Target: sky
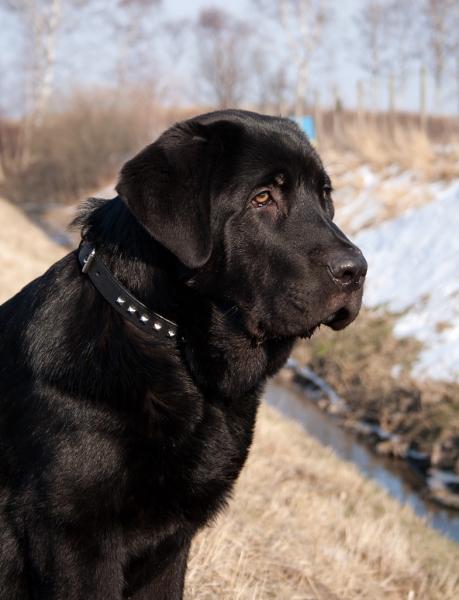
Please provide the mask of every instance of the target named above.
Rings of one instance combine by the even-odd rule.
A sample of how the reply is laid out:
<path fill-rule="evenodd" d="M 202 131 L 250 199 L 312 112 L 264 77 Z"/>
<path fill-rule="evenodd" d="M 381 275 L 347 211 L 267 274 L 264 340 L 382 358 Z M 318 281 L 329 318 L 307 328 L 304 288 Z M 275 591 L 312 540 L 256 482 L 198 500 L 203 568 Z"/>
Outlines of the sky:
<path fill-rule="evenodd" d="M 329 107 L 332 103 L 334 86 L 336 86 L 344 107 L 355 108 L 357 104 L 357 81 L 368 78 L 359 65 L 359 56 L 365 51 L 359 47 L 359 37 L 354 25 L 354 17 L 363 0 L 336 0 L 334 22 L 325 39 L 339 42 L 339 49 L 331 50 L 332 45 L 324 44 L 325 49 L 312 70 L 309 82 L 310 90 L 319 90 L 321 104 Z M 84 31 L 79 33 L 77 41 L 70 45 L 65 38 L 62 42 L 65 56 L 71 57 L 71 62 L 64 57 L 59 67 L 57 79 L 59 92 L 77 81 L 88 84 L 110 82 L 114 74 L 110 71 L 116 51 L 116 42 L 112 31 L 106 27 L 100 16 Z M 171 20 L 185 18 L 196 19 L 201 9 L 213 6 L 232 13 L 236 16 L 257 23 L 260 29 L 260 36 L 267 38 L 267 57 L 275 57 L 276 53 L 285 55 L 285 64 L 291 63 L 285 39 L 280 29 L 273 33 L 272 25 L 258 17 L 252 0 L 162 0 L 162 18 Z M 12 91 L 17 84 L 16 78 L 21 59 L 15 56 L 16 64 L 11 64 L 10 58 L 18 48 L 19 36 L 13 21 L 0 11 L 0 99 L 8 94 L 12 97 Z M 175 68 L 183 86 L 173 100 L 185 105 L 197 101 L 189 91 L 193 84 L 192 43 L 184 47 L 178 65 L 167 66 L 163 55 L 167 50 L 159 39 L 156 43 L 159 58 L 153 67 L 163 72 Z M 405 110 L 417 111 L 419 107 L 419 67 L 416 67 L 411 77 L 401 108 Z M 451 114 L 457 113 L 457 92 L 453 91 L 455 84 L 454 80 L 450 85 L 451 90 L 445 97 L 442 108 Z M 382 82 L 380 92 L 380 109 L 388 109 L 388 86 Z M 366 107 L 370 108 L 369 85 L 364 83 Z M 428 104 L 432 103 L 432 82 L 429 81 Z M 104 6 L 114 6 L 110 1 L 98 0 Z M 10 106 L 18 103 L 13 99 Z M 105 15 L 111 15 L 105 8 Z M 0 109 L 4 103 L 0 102 Z"/>
<path fill-rule="evenodd" d="M 355 108 L 357 104 L 357 81 L 365 79 L 366 75 L 358 64 L 356 57 L 359 53 L 357 33 L 354 28 L 354 18 L 362 4 L 362 0 L 339 0 L 334 4 L 336 8 L 335 22 L 329 35 L 341 40 L 340 47 L 345 49 L 321 57 L 313 71 L 310 83 L 311 87 L 320 90 L 321 101 L 329 106 L 332 102 L 333 94 L 332 88 L 336 85 L 340 97 L 345 107 Z M 163 8 L 171 18 L 188 17 L 192 18 L 197 16 L 201 9 L 215 6 L 232 13 L 239 17 L 248 16 L 257 19 L 257 13 L 251 0 L 192 0 L 164 0 Z M 403 100 L 403 106 L 405 110 L 415 111 L 419 110 L 419 100 L 420 78 L 419 69 L 413 72 Z M 444 110 L 452 113 L 457 112 L 455 94 L 446 93 L 443 104 Z M 380 102 L 381 108 L 387 109 L 389 98 L 389 89 L 381 83 L 380 96 Z M 370 100 L 369 86 L 366 86 L 366 102 L 369 108 Z M 429 80 L 430 85 L 434 84 Z"/>
<path fill-rule="evenodd" d="M 312 76 L 311 81 L 311 86 L 320 89 L 321 102 L 331 104 L 333 95 L 332 86 L 336 84 L 345 106 L 356 106 L 356 84 L 350 84 L 350 80 L 355 82 L 362 75 L 359 68 L 354 64 L 349 55 L 347 55 L 323 57 Z M 205 0 L 165 0 L 163 7 L 171 19 L 185 17 L 195 18 L 203 8 L 216 7 L 232 13 L 239 18 L 246 17 L 255 21 L 259 20 L 258 13 L 254 7 L 254 3 L 249 0 Z M 336 4 L 339 9 L 338 21 L 343 25 L 333 32 L 334 36 L 346 36 L 346 32 L 349 31 L 353 16 L 360 5 L 359 0 L 340 0 Z M 261 23 L 261 34 L 262 36 L 268 23 Z M 270 44 L 270 52 L 275 51 L 275 47 Z M 348 42 L 348 48 L 352 42 Z"/>
<path fill-rule="evenodd" d="M 164 5 L 164 9 L 171 18 L 192 17 L 199 13 L 201 9 L 213 6 L 217 6 L 235 14 L 239 16 L 245 14 L 250 8 L 249 2 L 245 0 L 232 0 L 231 2 L 219 0 L 165 0 Z"/>

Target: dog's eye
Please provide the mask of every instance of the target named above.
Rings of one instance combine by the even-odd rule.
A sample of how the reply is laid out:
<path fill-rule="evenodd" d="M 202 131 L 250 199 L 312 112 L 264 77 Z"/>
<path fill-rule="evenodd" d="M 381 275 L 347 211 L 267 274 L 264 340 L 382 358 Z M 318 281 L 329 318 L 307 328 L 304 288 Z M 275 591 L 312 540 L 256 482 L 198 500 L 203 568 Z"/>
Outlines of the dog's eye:
<path fill-rule="evenodd" d="M 330 197 L 332 189 L 330 186 L 324 186 L 323 191 L 323 198 L 326 202 L 327 201 L 331 198 Z"/>
<path fill-rule="evenodd" d="M 265 206 L 269 204 L 272 200 L 270 195 L 268 191 L 263 191 L 255 196 L 252 201 L 252 202 L 257 208 Z"/>

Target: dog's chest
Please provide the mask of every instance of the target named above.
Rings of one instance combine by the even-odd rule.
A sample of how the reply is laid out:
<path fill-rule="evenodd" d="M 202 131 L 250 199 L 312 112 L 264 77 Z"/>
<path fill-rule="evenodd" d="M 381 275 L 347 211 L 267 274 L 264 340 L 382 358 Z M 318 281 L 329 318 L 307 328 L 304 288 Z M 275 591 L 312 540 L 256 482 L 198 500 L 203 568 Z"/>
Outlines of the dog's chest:
<path fill-rule="evenodd" d="M 227 406 L 205 406 L 200 418 L 188 429 L 181 419 L 181 425 L 168 428 L 159 435 L 155 434 L 148 439 L 138 440 L 132 449 L 128 450 L 126 468 L 130 475 L 125 498 L 125 513 L 127 520 L 134 528 L 143 526 L 143 522 L 156 522 L 158 526 L 166 526 L 180 515 L 181 521 L 193 528 L 203 526 L 223 506 L 246 459 L 251 444 L 258 401 L 256 397 L 244 397 Z"/>

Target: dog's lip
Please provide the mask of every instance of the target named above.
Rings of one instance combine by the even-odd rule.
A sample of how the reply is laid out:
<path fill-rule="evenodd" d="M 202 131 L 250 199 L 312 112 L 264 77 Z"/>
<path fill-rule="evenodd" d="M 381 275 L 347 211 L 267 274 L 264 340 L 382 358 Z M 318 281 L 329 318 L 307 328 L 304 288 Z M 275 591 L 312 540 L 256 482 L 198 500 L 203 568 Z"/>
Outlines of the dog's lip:
<path fill-rule="evenodd" d="M 334 330 L 339 330 L 344 329 L 348 325 L 354 320 L 358 313 L 355 314 L 350 310 L 346 307 L 342 307 L 321 321 L 320 324 L 326 325 Z"/>
<path fill-rule="evenodd" d="M 345 327 L 353 318 L 350 311 L 343 307 L 334 312 L 323 319 L 306 327 L 300 331 L 283 332 L 267 331 L 260 326 L 256 332 L 252 332 L 249 334 L 252 339 L 255 346 L 258 346 L 270 340 L 279 340 L 298 337 L 301 338 L 309 339 L 321 325 L 325 325 L 335 329 L 340 329 Z"/>
<path fill-rule="evenodd" d="M 322 324 L 334 330 L 340 330 L 345 328 L 357 317 L 359 310 L 353 310 L 353 308 L 343 305 L 338 308 L 324 318 L 302 327 L 302 329 L 278 331 L 265 327 L 263 323 L 259 322 L 254 326 L 247 328 L 247 332 L 254 345 L 258 346 L 270 340 L 279 340 L 298 337 L 301 338 L 310 338 Z"/>

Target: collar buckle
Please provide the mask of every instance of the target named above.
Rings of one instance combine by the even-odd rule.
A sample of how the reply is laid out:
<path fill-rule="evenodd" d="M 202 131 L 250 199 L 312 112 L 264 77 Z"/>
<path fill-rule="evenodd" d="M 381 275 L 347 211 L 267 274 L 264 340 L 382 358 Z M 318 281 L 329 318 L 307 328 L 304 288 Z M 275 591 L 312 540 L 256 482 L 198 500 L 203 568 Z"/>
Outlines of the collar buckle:
<path fill-rule="evenodd" d="M 83 265 L 82 270 L 83 274 L 88 272 L 95 257 L 96 252 L 95 248 L 93 248 L 89 255 L 83 259 Z"/>
<path fill-rule="evenodd" d="M 82 267 L 82 273 L 87 274 L 98 291 L 113 308 L 127 320 L 141 330 L 161 340 L 170 342 L 174 340 L 184 341 L 184 336 L 177 324 L 148 309 L 121 284 L 107 268 L 92 246 L 86 240 L 79 249 L 78 258 Z"/>

